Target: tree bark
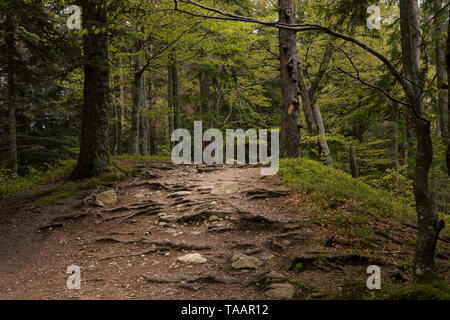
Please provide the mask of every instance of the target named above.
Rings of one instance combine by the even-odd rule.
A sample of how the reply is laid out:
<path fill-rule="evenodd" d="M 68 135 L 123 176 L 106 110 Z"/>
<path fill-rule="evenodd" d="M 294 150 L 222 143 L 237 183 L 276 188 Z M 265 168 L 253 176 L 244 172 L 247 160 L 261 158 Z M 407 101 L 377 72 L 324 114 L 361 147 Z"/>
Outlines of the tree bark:
<path fill-rule="evenodd" d="M 209 114 L 211 110 L 210 100 L 211 96 L 210 89 L 210 79 L 208 75 L 205 70 L 205 66 L 200 66 L 199 73 L 200 98 L 200 114 L 202 114 L 206 111 L 208 113 L 208 117 L 207 122 L 210 127 L 211 123 L 210 119 L 211 115 Z"/>
<path fill-rule="evenodd" d="M 143 74 L 142 78 L 141 91 L 141 95 L 140 99 L 141 99 L 142 106 L 140 109 L 140 126 L 141 131 L 140 133 L 142 147 L 141 145 L 141 154 L 145 156 L 148 154 L 148 130 L 149 132 L 148 125 L 148 110 L 146 100 L 146 87 L 145 78 Z"/>
<path fill-rule="evenodd" d="M 304 75 L 302 66 L 300 62 L 298 71 L 299 77 L 299 89 L 302 100 L 302 105 L 309 131 L 318 137 L 317 141 L 319 160 L 324 161 L 327 166 L 333 167 L 333 162 L 326 138 L 326 133 L 321 114 L 317 101 L 317 91 L 321 80 L 331 59 L 332 50 L 330 45 L 325 54 L 324 60 L 321 65 L 320 70 L 310 88 L 308 89 Z"/>
<path fill-rule="evenodd" d="M 448 28 L 447 37 L 446 55 L 447 73 L 447 82 L 448 80 L 447 87 L 448 88 L 447 95 L 448 99 L 450 99 L 450 47 L 450 23 L 447 23 Z M 446 159 L 447 167 L 447 171 L 450 178 L 450 140 L 447 145 Z M 450 134 L 450 123 L 448 124 L 449 132 L 449 136 Z M 450 5 L 449 7 L 449 18 L 450 16 Z M 449 120 L 450 122 L 450 117 L 449 116 Z"/>
<path fill-rule="evenodd" d="M 318 130 L 314 116 L 310 99 L 309 94 L 309 90 L 306 81 L 304 77 L 304 73 L 303 71 L 302 64 L 300 61 L 298 73 L 299 77 L 299 87 L 300 95 L 302 99 L 302 105 L 307 125 L 309 131 L 317 136 Z"/>
<path fill-rule="evenodd" d="M 117 153 L 122 155 L 123 151 L 123 132 L 125 120 L 125 96 L 124 79 L 123 70 L 120 71 L 120 84 L 119 82 L 120 89 L 120 93 L 119 116 L 119 121 L 117 121 Z M 121 56 L 120 58 L 120 62 L 121 70 L 122 68 L 123 59 Z"/>
<path fill-rule="evenodd" d="M 280 155 L 283 157 L 288 157 L 292 158 L 301 157 L 301 140 L 300 130 L 301 126 L 299 114 L 299 96 L 298 87 L 299 83 L 298 64 L 296 41 L 296 32 L 284 28 L 279 30 L 280 69 L 281 83 L 281 121 L 280 144 Z M 286 24 L 296 24 L 294 0 L 279 0 L 278 4 L 279 16 L 279 22 Z"/>
<path fill-rule="evenodd" d="M 447 81 L 446 56 L 445 49 L 445 37 L 443 27 L 445 15 L 440 14 L 442 9 L 443 1 L 441 0 L 434 0 L 436 18 L 434 22 L 436 38 L 435 42 L 436 62 L 437 84 L 438 90 L 439 120 L 439 125 L 441 133 L 441 137 L 447 146 L 449 142 L 449 120 L 448 97 L 448 93 L 446 89 Z"/>
<path fill-rule="evenodd" d="M 82 3 L 83 27 L 87 32 L 83 37 L 84 61 L 84 90 L 83 97 L 84 101 L 82 113 L 81 143 L 79 156 L 77 165 L 71 176 L 72 179 L 88 178 L 99 174 L 103 168 L 109 166 L 110 161 L 109 154 L 109 125 L 108 121 L 109 103 L 109 75 L 108 42 L 106 18 L 106 9 L 102 1 L 85 0 L 80 2 Z"/>
<path fill-rule="evenodd" d="M 140 52 L 142 48 L 142 41 L 137 41 L 135 48 L 137 53 L 133 58 L 134 64 L 133 95 L 132 121 L 131 122 L 131 137 L 130 154 L 135 155 L 139 155 L 140 124 L 141 110 L 143 110 L 145 103 L 144 71 L 142 69 L 142 60 Z"/>
<path fill-rule="evenodd" d="M 318 141 L 320 149 L 319 151 L 320 159 L 321 161 L 325 161 L 326 165 L 332 168 L 334 167 L 333 162 L 328 144 L 326 138 L 326 133 L 321 114 L 319 107 L 317 102 L 314 102 L 313 107 L 313 112 L 314 116 L 318 129 L 318 137 L 319 135 Z"/>
<path fill-rule="evenodd" d="M 356 158 L 354 145 L 352 143 L 349 148 L 349 157 L 350 167 L 351 173 L 353 178 L 358 178 L 359 174 L 358 171 Z"/>
<path fill-rule="evenodd" d="M 416 162 L 414 174 L 414 192 L 416 204 L 416 209 L 418 217 L 418 230 L 414 258 L 414 280 L 418 283 L 424 283 L 432 281 L 438 278 L 438 275 L 434 259 L 436 245 L 439 233 L 442 227 L 434 208 L 433 202 L 428 185 L 428 178 L 433 156 L 433 152 L 430 127 L 430 122 L 421 118 L 423 101 L 422 92 L 419 86 L 420 82 L 420 58 L 421 54 L 420 41 L 420 29 L 418 0 L 400 0 L 400 11 L 403 67 L 408 81 L 404 83 L 404 88 L 406 95 L 408 101 L 415 110 L 414 119 L 414 127 L 417 137 L 417 149 Z"/>
<path fill-rule="evenodd" d="M 153 155 L 157 155 L 158 153 L 157 147 L 158 145 L 158 138 L 156 124 L 156 120 L 154 115 L 149 116 L 149 134 L 150 150 L 150 154 Z M 151 114 L 154 110 L 156 106 L 156 96 L 154 88 L 153 80 L 149 77 L 147 80 L 147 86 L 148 90 L 147 93 L 148 109 Z"/>
<path fill-rule="evenodd" d="M 12 13 L 8 12 L 6 16 L 6 45 L 8 54 L 7 55 L 7 77 L 8 97 L 7 95 L 8 109 L 9 141 L 9 162 L 8 167 L 12 172 L 16 174 L 18 169 L 17 142 L 16 121 L 16 101 L 15 97 L 16 95 L 15 72 L 15 56 L 16 52 L 15 37 L 15 31 Z"/>
<path fill-rule="evenodd" d="M 181 127 L 181 110 L 180 108 L 179 89 L 178 68 L 177 63 L 174 57 L 172 55 L 171 63 L 172 85 L 173 102 L 174 114 L 174 129 L 182 128 Z"/>
<path fill-rule="evenodd" d="M 167 96 L 168 103 L 168 107 L 169 111 L 168 115 L 169 137 L 169 142 L 170 146 L 172 144 L 171 139 L 171 135 L 173 131 L 173 80 L 172 70 L 171 66 L 169 58 L 168 73 L 168 85 L 167 83 L 168 91 L 168 98 Z"/>

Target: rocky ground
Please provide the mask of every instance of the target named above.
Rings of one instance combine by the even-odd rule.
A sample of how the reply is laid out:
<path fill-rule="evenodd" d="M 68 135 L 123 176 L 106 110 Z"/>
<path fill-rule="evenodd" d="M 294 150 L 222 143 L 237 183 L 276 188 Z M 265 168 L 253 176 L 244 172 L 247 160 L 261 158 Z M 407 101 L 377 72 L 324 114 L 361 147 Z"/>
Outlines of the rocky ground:
<path fill-rule="evenodd" d="M 356 298 L 362 292 L 366 293 L 367 267 L 372 264 L 379 264 L 386 281 L 410 281 L 398 268 L 399 263 L 411 255 L 411 249 L 400 246 L 369 255 L 336 248 L 329 244 L 329 234 L 302 213 L 302 199 L 292 194 L 275 177 L 265 178 L 260 175 L 260 168 L 249 166 L 197 167 L 193 166 L 174 166 L 168 163 L 141 161 L 125 161 L 141 172 L 139 176 L 111 186 L 88 191 L 46 206 L 35 203 L 47 190 L 56 190 L 62 181 L 12 195 L 0 202 L 0 299 L 295 299 Z M 72 265 L 79 266 L 81 271 L 81 289 L 69 290 L 66 285 L 68 277 L 67 268 Z"/>

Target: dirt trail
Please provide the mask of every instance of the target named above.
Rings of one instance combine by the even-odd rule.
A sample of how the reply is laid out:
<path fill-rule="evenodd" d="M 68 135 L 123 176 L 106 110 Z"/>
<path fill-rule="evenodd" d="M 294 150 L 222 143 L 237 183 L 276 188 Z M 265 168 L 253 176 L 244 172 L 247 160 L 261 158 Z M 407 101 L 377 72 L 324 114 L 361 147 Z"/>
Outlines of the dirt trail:
<path fill-rule="evenodd" d="M 0 299 L 267 299 L 287 296 L 295 299 L 322 298 L 339 295 L 347 276 L 366 282 L 366 267 L 372 262 L 360 256 L 336 257 L 337 249 L 324 247 L 327 234 L 298 210 L 301 199 L 297 199 L 278 183 L 276 177 L 263 178 L 258 167 L 217 167 L 200 168 L 142 161 L 127 162 L 140 170 L 142 175 L 114 186 L 118 200 L 117 204 L 108 209 L 92 206 L 93 197 L 106 189 L 92 191 L 43 207 L 35 204 L 37 190 L 13 195 L 0 203 Z M 68 290 L 66 270 L 71 264 L 81 267 L 81 290 Z M 207 262 L 198 264 L 182 263 L 176 259 L 190 253 L 199 253 Z M 305 266 L 304 272 L 296 273 L 289 269 L 293 256 L 303 256 L 297 260 Z M 352 264 L 345 267 L 336 264 L 336 259 L 348 259 Z M 314 264 L 315 257 L 321 257 L 322 264 Z M 386 257 L 386 267 L 391 268 Z"/>

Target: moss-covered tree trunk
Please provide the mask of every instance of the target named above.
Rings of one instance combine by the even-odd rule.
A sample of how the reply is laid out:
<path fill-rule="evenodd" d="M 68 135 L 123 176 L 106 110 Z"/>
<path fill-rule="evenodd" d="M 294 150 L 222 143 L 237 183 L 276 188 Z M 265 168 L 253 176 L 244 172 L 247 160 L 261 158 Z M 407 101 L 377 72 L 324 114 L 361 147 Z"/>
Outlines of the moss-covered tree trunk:
<path fill-rule="evenodd" d="M 433 157 L 433 152 L 430 126 L 430 122 L 421 117 L 423 109 L 423 102 L 422 91 L 420 87 L 420 70 L 421 42 L 418 0 L 400 0 L 400 9 L 402 44 L 402 54 L 403 66 L 407 80 L 404 84 L 404 88 L 407 99 L 413 109 L 411 113 L 414 119 L 414 127 L 417 138 L 417 146 L 416 161 L 414 175 L 414 191 L 418 221 L 418 231 L 414 256 L 414 278 L 416 282 L 421 283 L 430 282 L 438 278 L 437 270 L 434 258 L 438 236 L 442 226 L 438 218 L 429 189 L 428 180 L 429 173 Z"/>
<path fill-rule="evenodd" d="M 447 23 L 448 28 L 447 37 L 446 55 L 447 73 L 447 81 L 449 82 L 450 80 L 450 23 Z M 449 177 L 450 175 L 450 137 L 448 142 L 446 156 L 447 170 Z M 447 87 L 448 91 L 447 92 L 448 98 L 450 101 L 450 86 L 447 82 Z M 449 131 L 449 136 L 450 134 L 450 121 L 448 125 Z M 449 17 L 450 15 L 450 5 L 449 7 Z M 450 120 L 450 115 L 449 117 L 449 122 Z"/>
<path fill-rule="evenodd" d="M 106 15 L 106 11 L 104 2 L 99 0 L 93 1 L 91 0 L 79 1 L 82 6 L 83 28 L 87 32 L 83 37 L 84 61 L 84 84 L 81 137 L 81 143 L 79 156 L 77 165 L 72 174 L 72 179 L 77 179 L 91 177 L 100 173 L 101 169 L 108 166 L 110 161 L 109 154 L 108 114 L 109 110 L 109 75 L 108 46 Z"/>
<path fill-rule="evenodd" d="M 7 101 L 8 106 L 9 146 L 9 160 L 8 167 L 13 173 L 17 173 L 18 168 L 17 151 L 16 115 L 16 94 L 15 71 L 15 61 L 16 50 L 15 29 L 13 19 L 13 14 L 10 9 L 6 16 L 6 36 L 7 64 L 7 86 L 8 90 Z"/>
<path fill-rule="evenodd" d="M 439 117 L 439 124 L 442 138 L 447 146 L 449 142 L 449 119 L 448 98 L 448 94 L 446 89 L 447 83 L 447 73 L 445 51 L 445 37 L 443 25 L 444 25 L 445 15 L 441 14 L 443 4 L 443 0 L 435 0 L 434 4 L 435 6 L 435 15 L 436 15 L 434 23 L 435 29 L 435 41 L 436 63 L 436 70 L 438 93 Z"/>

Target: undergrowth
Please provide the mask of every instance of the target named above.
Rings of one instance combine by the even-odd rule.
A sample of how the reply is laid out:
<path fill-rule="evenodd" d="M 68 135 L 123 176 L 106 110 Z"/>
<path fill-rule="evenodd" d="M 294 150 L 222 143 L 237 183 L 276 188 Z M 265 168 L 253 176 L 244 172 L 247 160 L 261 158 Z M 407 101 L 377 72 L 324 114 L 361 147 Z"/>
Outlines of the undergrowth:
<path fill-rule="evenodd" d="M 375 237 L 374 230 L 376 226 L 375 219 L 383 219 L 391 224 L 399 225 L 403 220 L 416 217 L 413 205 L 407 200 L 371 186 L 358 179 L 354 179 L 351 175 L 339 170 L 333 169 L 313 160 L 300 158 L 281 160 L 279 174 L 285 183 L 298 193 L 302 202 L 302 209 L 306 211 L 315 223 L 339 235 L 339 244 L 357 249 L 377 248 L 377 244 L 373 241 Z"/>

